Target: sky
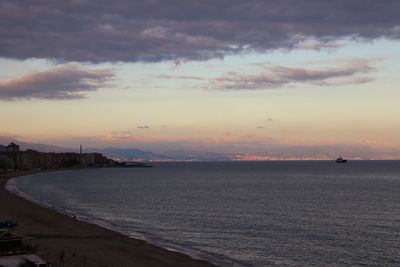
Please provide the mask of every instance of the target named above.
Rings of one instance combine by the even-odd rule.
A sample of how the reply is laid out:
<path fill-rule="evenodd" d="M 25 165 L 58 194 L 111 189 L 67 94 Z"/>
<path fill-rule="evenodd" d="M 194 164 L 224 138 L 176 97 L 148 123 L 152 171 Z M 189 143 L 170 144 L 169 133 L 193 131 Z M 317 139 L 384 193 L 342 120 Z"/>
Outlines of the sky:
<path fill-rule="evenodd" d="M 81 143 L 88 147 L 133 147 L 160 153 L 216 153 L 233 155 L 235 159 L 328 159 L 340 155 L 351 158 L 400 159 L 400 76 L 400 2 L 396 0 L 318 0 L 207 0 L 197 1 L 125 0 L 109 1 L 65 0 L 15 1 L 0 0 L 0 137 L 77 148 Z"/>

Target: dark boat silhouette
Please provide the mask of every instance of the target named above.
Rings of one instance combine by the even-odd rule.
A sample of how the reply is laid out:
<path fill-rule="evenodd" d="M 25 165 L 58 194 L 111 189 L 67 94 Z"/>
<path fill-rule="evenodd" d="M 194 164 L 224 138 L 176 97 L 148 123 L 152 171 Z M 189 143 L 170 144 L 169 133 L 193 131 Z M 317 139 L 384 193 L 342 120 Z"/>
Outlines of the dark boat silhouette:
<path fill-rule="evenodd" d="M 341 157 L 339 157 L 336 159 L 336 163 L 346 163 L 347 161 L 347 160 Z"/>

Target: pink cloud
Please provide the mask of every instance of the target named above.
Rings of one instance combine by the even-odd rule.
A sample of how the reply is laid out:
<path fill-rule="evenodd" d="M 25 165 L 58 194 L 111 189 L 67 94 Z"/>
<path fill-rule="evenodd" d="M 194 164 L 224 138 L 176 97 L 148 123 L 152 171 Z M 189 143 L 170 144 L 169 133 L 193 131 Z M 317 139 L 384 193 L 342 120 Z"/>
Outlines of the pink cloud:
<path fill-rule="evenodd" d="M 341 85 L 370 82 L 374 80 L 373 77 L 363 76 L 375 70 L 371 63 L 375 59 L 350 59 L 338 66 L 328 68 L 324 67 L 316 68 L 275 66 L 267 64 L 259 74 L 253 74 L 239 73 L 235 71 L 226 73 L 226 74 L 211 81 L 210 86 L 215 89 L 228 90 L 245 90 L 268 89 L 274 89 L 296 84 L 335 85 Z"/>

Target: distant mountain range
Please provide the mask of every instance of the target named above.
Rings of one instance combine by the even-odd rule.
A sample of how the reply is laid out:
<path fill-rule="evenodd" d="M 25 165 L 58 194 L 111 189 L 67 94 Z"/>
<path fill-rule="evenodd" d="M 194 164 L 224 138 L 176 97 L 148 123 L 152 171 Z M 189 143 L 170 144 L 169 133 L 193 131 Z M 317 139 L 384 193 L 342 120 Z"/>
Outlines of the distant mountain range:
<path fill-rule="evenodd" d="M 84 148 L 84 153 L 89 153 L 94 152 L 101 153 L 107 157 L 122 161 L 128 160 L 139 161 L 217 161 L 242 160 L 265 160 L 269 159 L 273 160 L 310 159 L 334 159 L 341 155 L 350 159 L 400 159 L 400 152 L 388 149 L 381 149 L 365 145 L 340 145 L 322 146 L 280 146 L 270 147 L 264 152 L 258 152 L 246 154 L 242 153 L 226 153 L 177 149 L 168 150 L 162 153 L 156 153 L 135 148 L 117 148 L 113 147 L 103 148 Z M 38 144 L 19 141 L 11 138 L 0 137 L 0 152 L 5 150 L 5 146 L 11 142 L 19 144 L 22 150 L 33 149 L 42 152 L 79 152 L 79 147 L 73 148 L 42 144 Z"/>
<path fill-rule="evenodd" d="M 170 158 L 164 155 L 151 152 L 134 148 L 114 148 L 110 147 L 112 148 L 105 148 L 99 149 L 91 148 L 85 149 L 89 152 L 94 152 L 101 153 L 106 156 L 110 158 L 121 160 L 170 160 Z"/>
<path fill-rule="evenodd" d="M 2 137 L 0 137 L 0 151 L 1 151 L 3 147 L 4 151 L 7 145 L 12 142 L 13 142 L 19 145 L 21 150 L 33 149 L 34 150 L 41 152 L 47 152 L 45 153 L 52 152 L 77 152 L 76 149 L 72 149 L 58 146 L 42 144 L 31 143 L 17 140 L 12 138 Z"/>
<path fill-rule="evenodd" d="M 93 153 L 91 152 L 101 153 L 110 158 L 122 161 L 126 160 L 143 161 L 148 161 L 152 160 L 161 161 L 168 161 L 173 160 L 182 161 L 210 161 L 231 160 L 232 158 L 223 154 L 218 153 L 194 151 L 178 150 L 171 150 L 166 152 L 166 154 L 161 154 L 135 148 L 120 148 L 110 147 L 108 148 L 84 148 L 84 153 Z M 0 138 L 0 143 L 5 144 L 0 146 L 0 151 L 5 150 L 5 145 L 11 142 L 18 144 L 22 150 L 32 149 L 41 152 L 55 152 L 59 153 L 64 152 L 79 152 L 79 148 L 71 148 L 52 145 L 31 143 L 8 138 Z"/>

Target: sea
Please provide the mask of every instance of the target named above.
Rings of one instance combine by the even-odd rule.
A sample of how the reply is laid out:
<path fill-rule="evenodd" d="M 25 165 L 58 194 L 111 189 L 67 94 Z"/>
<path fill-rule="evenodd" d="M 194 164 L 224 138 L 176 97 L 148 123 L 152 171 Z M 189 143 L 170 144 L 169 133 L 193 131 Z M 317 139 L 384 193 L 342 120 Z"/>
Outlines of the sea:
<path fill-rule="evenodd" d="M 338 164 L 333 161 L 264 161 L 260 162 L 200 162 L 154 163 L 152 168 L 103 168 L 53 172 L 15 178 L 9 182 L 8 187 L 22 196 L 40 204 L 77 217 L 82 220 L 99 225 L 171 250 L 185 253 L 193 257 L 207 260 L 221 266 L 400 266 L 400 161 L 350 161 L 345 164 Z"/>

